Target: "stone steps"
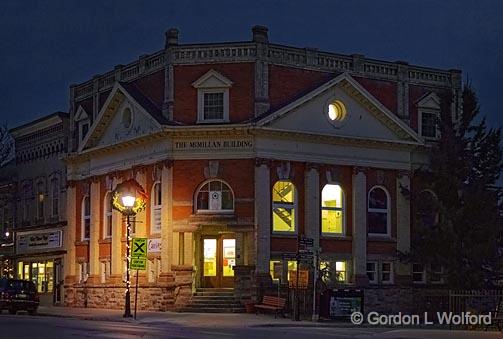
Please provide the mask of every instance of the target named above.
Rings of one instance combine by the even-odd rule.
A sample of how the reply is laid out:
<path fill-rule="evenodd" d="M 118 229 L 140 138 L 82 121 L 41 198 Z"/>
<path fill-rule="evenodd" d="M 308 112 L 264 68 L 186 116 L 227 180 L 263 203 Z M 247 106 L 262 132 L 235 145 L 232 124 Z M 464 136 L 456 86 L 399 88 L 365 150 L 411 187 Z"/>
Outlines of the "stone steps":
<path fill-rule="evenodd" d="M 244 312 L 244 307 L 235 299 L 233 289 L 223 288 L 210 289 L 208 288 L 203 288 L 197 290 L 193 295 L 187 305 L 179 310 L 181 312 L 206 313 L 240 313 Z"/>

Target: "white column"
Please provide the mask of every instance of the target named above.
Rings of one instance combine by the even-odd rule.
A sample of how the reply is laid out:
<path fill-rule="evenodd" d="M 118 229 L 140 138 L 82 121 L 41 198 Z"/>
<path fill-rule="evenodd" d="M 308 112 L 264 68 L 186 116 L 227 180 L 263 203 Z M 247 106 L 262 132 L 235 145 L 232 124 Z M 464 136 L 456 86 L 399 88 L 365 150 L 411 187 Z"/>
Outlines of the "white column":
<path fill-rule="evenodd" d="M 67 216 L 67 225 L 64 231 L 64 244 L 63 244 L 66 249 L 66 254 L 64 258 L 64 273 L 65 277 L 75 277 L 77 273 L 76 272 L 76 254 L 75 250 L 76 232 L 76 221 L 78 216 L 76 214 L 76 205 L 77 201 L 76 188 L 75 186 L 68 186 L 66 193 L 67 201 L 66 199 L 67 208 L 66 206 Z"/>
<path fill-rule="evenodd" d="M 100 272 L 99 257 L 99 250 L 100 228 L 100 209 L 104 207 L 100 200 L 100 181 L 92 182 L 91 184 L 90 192 L 91 220 L 90 229 L 89 252 L 89 261 L 88 265 L 90 265 L 90 276 L 98 277 Z"/>
<path fill-rule="evenodd" d="M 352 235 L 353 239 L 352 245 L 353 257 L 353 272 L 355 283 L 360 284 L 367 284 L 366 267 L 366 248 L 367 236 L 366 217 L 367 213 L 366 208 L 367 204 L 366 183 L 366 176 L 362 168 L 355 168 L 352 179 L 353 183 L 353 231 Z"/>
<path fill-rule="evenodd" d="M 123 230 L 122 215 L 118 211 L 114 209 L 112 213 L 112 234 L 111 245 L 112 249 L 111 262 L 111 271 L 112 275 L 121 275 L 123 270 L 123 266 L 122 245 L 122 228 Z M 112 189 L 116 189 L 115 188 L 119 182 L 115 177 L 113 180 Z"/>
<path fill-rule="evenodd" d="M 258 273 L 269 273 L 270 248 L 271 221 L 271 207 L 270 172 L 269 167 L 265 164 L 261 164 L 255 167 L 255 222 L 257 261 L 256 268 Z"/>
<path fill-rule="evenodd" d="M 168 166 L 163 166 L 161 174 L 161 194 L 162 198 L 161 219 L 161 272 L 166 273 L 171 271 L 172 258 L 173 242 L 173 228 L 172 209 L 173 205 L 172 201 L 173 183 L 173 174 L 172 167 Z"/>
<path fill-rule="evenodd" d="M 410 190 L 410 178 L 408 174 L 400 173 L 396 181 L 397 203 L 397 250 L 404 253 L 408 253 L 410 250 L 410 226 L 411 222 L 410 217 L 410 197 L 406 197 L 401 192 L 403 189 Z M 396 276 L 410 276 L 410 265 L 404 264 L 398 262 L 396 266 Z"/>
<path fill-rule="evenodd" d="M 320 200 L 319 177 L 319 171 L 315 168 L 311 168 L 306 171 L 305 178 L 305 231 L 306 237 L 313 239 L 313 246 L 315 250 L 319 247 L 320 231 Z"/>
<path fill-rule="evenodd" d="M 137 214 L 135 218 L 136 223 L 134 226 L 135 232 L 136 230 L 135 237 L 147 237 L 147 233 L 146 230 L 147 226 L 146 221 L 146 209 L 144 209 L 144 210 L 138 213 Z M 146 177 L 145 172 L 138 172 L 136 175 L 136 180 L 144 189 L 148 196 L 150 196 L 151 192 L 150 191 L 151 188 L 146 186 Z"/>

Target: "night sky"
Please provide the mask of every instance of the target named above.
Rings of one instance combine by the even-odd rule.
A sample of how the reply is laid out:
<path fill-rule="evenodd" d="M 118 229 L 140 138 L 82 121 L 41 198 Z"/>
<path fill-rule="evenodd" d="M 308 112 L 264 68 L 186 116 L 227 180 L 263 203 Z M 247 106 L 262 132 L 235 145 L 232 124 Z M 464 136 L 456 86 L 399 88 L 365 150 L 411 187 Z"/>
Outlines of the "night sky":
<path fill-rule="evenodd" d="M 235 41 L 251 40 L 251 26 L 258 24 L 268 26 L 270 42 L 302 47 L 314 47 L 324 51 L 347 54 L 358 53 L 373 58 L 391 61 L 404 60 L 412 64 L 447 69 L 462 69 L 464 79 L 469 78 L 479 95 L 483 114 L 487 115 L 489 124 L 493 126 L 503 125 L 503 109 L 498 102 L 503 92 L 503 1 L 420 0 L 368 1 L 199 1 L 2 1 L 0 10 L 0 121 L 13 127 L 58 110 L 68 111 L 69 84 L 82 82 L 112 69 L 117 64 L 127 64 L 143 54 L 149 54 L 164 48 L 164 31 L 171 27 L 180 29 L 180 43 Z"/>

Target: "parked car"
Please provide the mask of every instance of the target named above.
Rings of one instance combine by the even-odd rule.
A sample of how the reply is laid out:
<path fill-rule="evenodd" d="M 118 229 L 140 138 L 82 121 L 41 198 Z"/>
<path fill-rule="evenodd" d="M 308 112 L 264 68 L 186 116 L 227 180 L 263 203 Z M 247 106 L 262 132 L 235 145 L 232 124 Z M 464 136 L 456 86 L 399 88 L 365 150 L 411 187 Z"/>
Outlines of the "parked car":
<path fill-rule="evenodd" d="M 0 278 L 0 312 L 6 308 L 10 314 L 16 314 L 19 310 L 26 311 L 31 315 L 35 314 L 39 305 L 39 298 L 35 284 L 33 282 L 26 280 L 13 279 L 7 278 Z"/>

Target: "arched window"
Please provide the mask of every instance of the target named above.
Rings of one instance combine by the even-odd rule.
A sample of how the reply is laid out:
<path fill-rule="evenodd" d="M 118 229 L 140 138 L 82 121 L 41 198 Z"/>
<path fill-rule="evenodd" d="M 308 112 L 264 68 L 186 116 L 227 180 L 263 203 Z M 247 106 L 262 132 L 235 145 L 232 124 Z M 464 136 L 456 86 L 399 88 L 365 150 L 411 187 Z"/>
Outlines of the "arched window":
<path fill-rule="evenodd" d="M 103 225 L 103 238 L 110 238 L 112 235 L 113 220 L 112 217 L 113 213 L 112 212 L 112 192 L 107 192 L 104 199 L 103 212 L 104 220 Z"/>
<path fill-rule="evenodd" d="M 161 217 L 162 199 L 161 182 L 156 182 L 153 186 L 151 196 L 151 233 L 161 233 Z"/>
<path fill-rule="evenodd" d="M 51 213 L 52 217 L 57 217 L 59 214 L 59 182 L 57 178 L 53 178 L 51 181 L 51 205 L 52 203 L 51 209 Z"/>
<path fill-rule="evenodd" d="M 37 185 L 37 219 L 39 220 L 43 220 L 44 218 L 44 210 L 45 192 L 44 194 L 45 189 L 44 184 L 43 182 L 39 182 Z"/>
<path fill-rule="evenodd" d="M 295 185 L 289 181 L 282 180 L 275 183 L 272 190 L 272 224 L 273 232 L 290 232 L 292 233 L 296 232 L 296 220 L 297 202 Z"/>
<path fill-rule="evenodd" d="M 90 238 L 90 231 L 91 211 L 90 200 L 89 196 L 85 196 L 82 201 L 82 210 L 81 215 L 82 213 L 81 232 L 81 239 L 84 240 L 89 240 Z"/>
<path fill-rule="evenodd" d="M 344 210 L 345 206 L 344 201 L 344 193 L 340 185 L 334 184 L 326 184 L 322 190 L 321 199 L 321 218 L 322 234 L 329 235 L 342 235 L 345 231 L 345 221 Z"/>
<path fill-rule="evenodd" d="M 417 196 L 415 200 L 416 212 L 417 221 L 424 227 L 433 227 L 438 221 L 438 201 L 436 195 L 432 191 L 428 190 L 422 190 Z"/>
<path fill-rule="evenodd" d="M 367 217 L 368 233 L 375 235 L 390 235 L 390 207 L 389 194 L 384 188 L 379 186 L 375 186 L 369 191 L 368 198 L 368 210 Z"/>
<path fill-rule="evenodd" d="M 232 191 L 228 185 L 224 182 L 220 180 L 213 180 L 208 182 L 204 183 L 198 191 L 196 196 L 197 208 L 197 212 L 232 212 L 234 209 L 234 200 Z"/>

